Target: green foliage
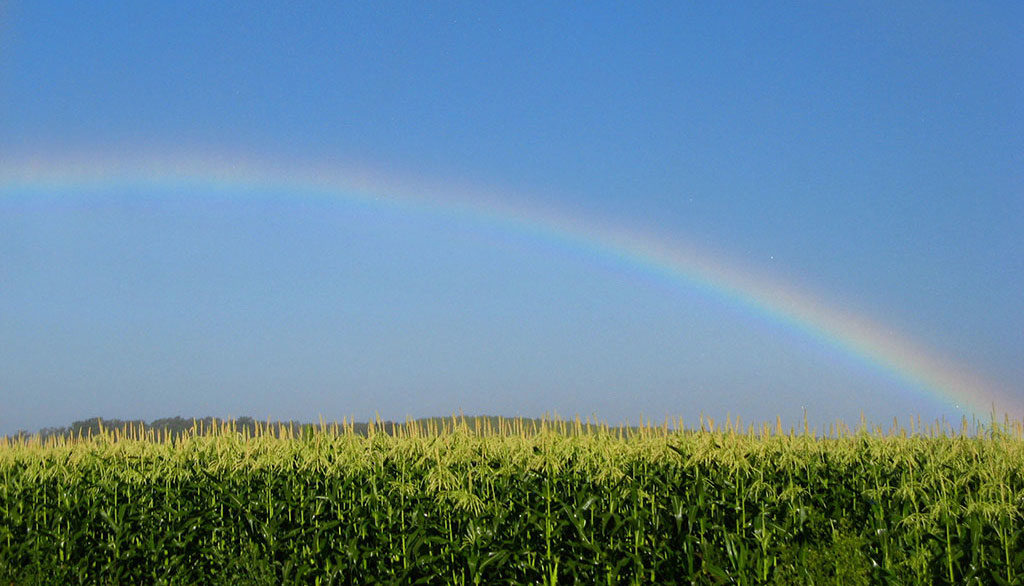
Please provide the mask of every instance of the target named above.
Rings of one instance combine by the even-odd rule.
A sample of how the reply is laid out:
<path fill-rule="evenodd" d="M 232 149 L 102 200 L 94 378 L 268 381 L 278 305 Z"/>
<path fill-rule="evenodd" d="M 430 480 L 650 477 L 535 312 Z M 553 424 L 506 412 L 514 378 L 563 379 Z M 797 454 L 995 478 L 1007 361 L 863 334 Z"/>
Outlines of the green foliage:
<path fill-rule="evenodd" d="M 0 441 L 0 583 L 194 584 L 571 583 L 1015 584 L 1024 582 L 1024 447 L 1019 428 L 976 434 L 837 433 L 828 438 L 753 430 L 675 431 L 664 426 L 623 430 L 579 423 L 452 419 L 355 431 L 354 427 L 237 426 L 219 421 L 213 428 L 173 435 L 131 426 L 86 437 L 68 436 Z"/>

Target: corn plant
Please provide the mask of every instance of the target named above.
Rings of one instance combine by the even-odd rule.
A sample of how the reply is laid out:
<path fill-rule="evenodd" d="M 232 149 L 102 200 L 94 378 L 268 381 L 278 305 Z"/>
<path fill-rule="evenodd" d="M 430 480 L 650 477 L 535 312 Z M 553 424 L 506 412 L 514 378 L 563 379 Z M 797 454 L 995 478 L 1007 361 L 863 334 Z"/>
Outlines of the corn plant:
<path fill-rule="evenodd" d="M 838 424 L 820 438 L 811 431 L 703 420 L 699 430 L 670 425 L 615 428 L 578 420 L 529 422 L 455 417 L 444 421 L 369 426 L 359 434 L 352 423 L 301 427 L 267 424 L 241 429 L 226 421 L 176 437 L 135 426 L 82 436 L 8 438 L 0 443 L 0 580 L 12 583 L 188 584 L 555 583 L 777 583 L 1024 584 L 1024 439 L 1019 422 L 953 430 L 945 426 L 850 430 Z"/>

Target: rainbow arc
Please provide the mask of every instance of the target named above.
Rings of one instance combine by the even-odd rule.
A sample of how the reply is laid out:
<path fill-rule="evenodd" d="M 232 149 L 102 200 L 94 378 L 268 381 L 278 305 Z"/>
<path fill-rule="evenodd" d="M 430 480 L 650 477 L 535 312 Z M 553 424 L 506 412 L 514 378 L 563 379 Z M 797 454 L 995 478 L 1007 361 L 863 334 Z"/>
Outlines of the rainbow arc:
<path fill-rule="evenodd" d="M 781 323 L 823 344 L 837 348 L 852 357 L 894 376 L 922 392 L 967 413 L 985 417 L 992 411 L 1018 418 L 1024 415 L 1024 407 L 1008 393 L 964 367 L 934 353 L 925 346 L 863 316 L 829 305 L 819 298 L 672 239 L 518 202 L 514 199 L 454 185 L 428 187 L 358 170 L 338 170 L 334 167 L 301 165 L 283 166 L 271 162 L 221 157 L 192 158 L 165 156 L 147 159 L 53 158 L 0 163 L 0 194 L 24 191 L 35 193 L 132 187 L 170 189 L 180 187 L 243 195 L 250 190 L 271 190 L 300 197 L 324 197 L 466 217 L 470 221 L 488 223 L 540 237 L 565 242 L 701 290 L 741 306 L 766 319 Z"/>

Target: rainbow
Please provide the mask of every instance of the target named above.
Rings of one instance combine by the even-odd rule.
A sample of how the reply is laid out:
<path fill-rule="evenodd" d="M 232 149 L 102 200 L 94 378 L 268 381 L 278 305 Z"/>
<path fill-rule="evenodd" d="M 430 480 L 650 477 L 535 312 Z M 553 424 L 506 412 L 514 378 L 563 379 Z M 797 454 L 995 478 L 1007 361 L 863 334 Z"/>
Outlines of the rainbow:
<path fill-rule="evenodd" d="M 0 195 L 26 190 L 35 192 L 134 187 L 165 189 L 187 187 L 244 198 L 247 191 L 271 190 L 311 197 L 335 198 L 464 217 L 469 221 L 494 225 L 579 247 L 718 297 L 792 329 L 900 379 L 913 388 L 966 414 L 985 416 L 993 412 L 1019 418 L 1024 412 L 1019 398 L 915 342 L 866 317 L 827 304 L 812 295 L 671 238 L 582 217 L 462 185 L 429 186 L 422 181 L 402 181 L 393 173 L 373 173 L 363 169 L 341 169 L 338 165 L 282 164 L 276 161 L 224 156 L 121 156 L 104 159 L 93 156 L 28 158 L 0 163 Z"/>

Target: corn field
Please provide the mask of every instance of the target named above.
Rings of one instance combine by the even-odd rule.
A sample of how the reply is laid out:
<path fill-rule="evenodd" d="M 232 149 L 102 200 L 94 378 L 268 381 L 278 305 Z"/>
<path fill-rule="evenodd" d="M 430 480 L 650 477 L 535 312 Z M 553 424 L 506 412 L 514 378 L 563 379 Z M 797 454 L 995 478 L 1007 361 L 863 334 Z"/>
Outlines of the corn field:
<path fill-rule="evenodd" d="M 524 421 L 453 418 L 442 424 L 396 426 L 386 434 L 371 425 L 364 435 L 345 424 L 304 427 L 264 425 L 251 434 L 226 424 L 173 437 L 142 428 L 108 431 L 87 437 L 0 439 L 0 584 L 180 584 L 555 583 L 618 584 L 674 583 L 797 584 L 1024 584 L 1024 438 L 1017 422 L 956 430 L 941 426 L 850 430 L 837 425 L 824 436 L 767 426 L 756 428 L 704 420 L 700 429 L 647 425 L 629 430 L 566 420 L 527 425 Z"/>

